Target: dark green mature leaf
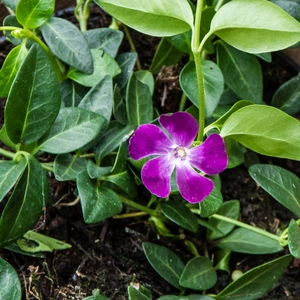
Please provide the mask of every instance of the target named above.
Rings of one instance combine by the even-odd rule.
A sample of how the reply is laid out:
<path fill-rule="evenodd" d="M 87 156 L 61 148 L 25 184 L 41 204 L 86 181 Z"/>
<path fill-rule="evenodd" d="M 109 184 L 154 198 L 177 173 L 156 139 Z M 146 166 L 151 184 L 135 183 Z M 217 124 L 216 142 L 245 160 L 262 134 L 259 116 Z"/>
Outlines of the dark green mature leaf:
<path fill-rule="evenodd" d="M 258 153 L 270 156 L 300 160 L 300 125 L 299 121 L 291 117 L 280 110 L 269 106 L 259 105 L 253 104 L 240 109 L 234 113 L 225 121 L 221 131 L 222 137 L 231 137 L 246 147 Z"/>
<path fill-rule="evenodd" d="M 145 34 L 156 36 L 172 36 L 179 33 L 187 31 L 193 27 L 193 13 L 189 4 L 188 1 L 176 0 L 172 0 L 161 2 L 161 0 L 154 0 L 150 1 L 146 0 L 133 1 L 131 0 L 95 0 L 95 2 L 111 15 L 125 24 Z"/>
<path fill-rule="evenodd" d="M 94 181 L 91 180 L 86 172 L 81 172 L 77 178 L 77 186 L 79 194 L 84 220 L 88 224 L 92 223 L 96 223 L 106 219 L 115 215 L 121 212 L 122 208 L 122 204 L 120 200 L 116 194 L 111 190 L 107 188 L 103 187 L 97 187 Z"/>
<path fill-rule="evenodd" d="M 231 45 L 243 51 L 251 53 L 261 53 L 274 51 L 289 47 L 298 42 L 300 38 L 300 23 L 298 22 L 284 11 L 269 1 L 255 0 L 235 0 L 223 5 L 217 12 L 212 20 L 210 32 L 215 34 Z"/>
<path fill-rule="evenodd" d="M 14 79 L 19 69 L 27 54 L 27 50 L 24 44 L 23 44 L 14 48 L 10 51 L 6 57 L 6 58 L 0 71 L 0 97 L 6 97 L 8 94 Z"/>
<path fill-rule="evenodd" d="M 204 82 L 205 102 L 205 108 L 206 116 L 210 117 L 213 113 L 218 104 L 224 88 L 224 81 L 222 73 L 218 66 L 212 61 L 205 60 L 202 63 L 203 78 Z M 199 108 L 199 104 L 197 88 L 197 81 L 195 65 L 193 61 L 191 61 L 183 68 L 180 74 L 180 85 L 184 92 L 194 105 Z"/>
<path fill-rule="evenodd" d="M 21 142 L 28 144 L 35 142 L 38 139 L 48 130 L 53 123 L 58 113 L 60 106 L 60 98 L 59 85 L 57 77 L 47 56 L 42 48 L 35 43 L 29 51 L 17 74 L 13 84 L 11 88 L 5 108 L 5 123 L 7 134 L 10 140 L 16 144 Z"/>
<path fill-rule="evenodd" d="M 300 76 L 298 73 L 298 75 L 292 78 L 288 81 L 281 85 L 274 95 L 271 104 L 272 105 L 278 108 L 291 115 L 293 115 L 297 114 L 300 110 Z"/>
<path fill-rule="evenodd" d="M 3 26 L 11 26 L 16 27 L 23 28 L 23 27 L 17 20 L 16 16 L 14 15 L 9 15 L 5 17 L 3 21 Z M 23 38 L 19 37 L 17 38 L 12 35 L 12 31 L 10 30 L 7 30 L 3 31 L 3 33 L 6 37 L 6 39 L 10 41 L 13 45 L 17 46 L 21 44 L 23 40 Z M 29 43 L 33 42 L 29 40 L 27 40 L 26 42 L 26 46 Z M 25 42 L 24 45 L 25 47 Z"/>
<path fill-rule="evenodd" d="M 10 8 L 14 11 L 15 11 L 17 5 L 19 0 L 2 0 L 1 3 L 2 1 L 4 5 Z"/>
<path fill-rule="evenodd" d="M 299 218 L 300 218 L 300 201 L 299 197 L 300 193 L 300 179 L 293 173 L 278 166 L 266 164 L 254 164 L 249 169 L 249 173 L 252 178 L 265 190 L 274 198 L 281 204 L 287 208 Z"/>
<path fill-rule="evenodd" d="M 252 231 L 242 228 L 235 229 L 231 234 L 223 238 L 218 242 L 217 246 L 222 249 L 230 250 L 235 252 L 253 254 L 267 254 L 279 252 L 283 250 L 283 247 L 279 243 L 279 242 L 275 240 Z"/>
<path fill-rule="evenodd" d="M 192 54 L 191 45 L 192 32 L 190 29 L 189 31 L 166 38 L 168 42 L 176 48 L 181 52 L 183 53 Z"/>
<path fill-rule="evenodd" d="M 93 62 L 93 72 L 89 75 L 78 70 L 74 68 L 70 68 L 68 75 L 69 78 L 84 86 L 91 87 L 95 85 L 103 78 L 107 75 L 111 76 L 112 78 L 121 72 L 121 70 L 116 61 L 108 54 L 101 50 L 97 49 L 91 49 L 91 51 Z"/>
<path fill-rule="evenodd" d="M 246 148 L 234 140 L 230 138 L 225 138 L 226 150 L 226 151 L 228 155 L 228 162 L 227 169 L 233 168 L 243 163 L 244 161 L 244 155 L 247 151 Z"/>
<path fill-rule="evenodd" d="M 203 218 L 206 218 L 215 213 L 216 213 L 221 206 L 223 202 L 223 198 L 222 194 L 219 189 L 215 186 L 214 187 L 214 188 L 210 195 L 203 201 L 199 203 L 200 216 Z"/>
<path fill-rule="evenodd" d="M 50 18 L 54 11 L 55 5 L 55 0 L 19 0 L 16 9 L 16 15 L 18 22 L 26 28 L 34 29 L 41 26 L 44 23 Z"/>
<path fill-rule="evenodd" d="M 75 107 L 71 107 L 67 108 L 62 108 L 59 113 L 58 116 L 50 130 L 38 141 L 38 146 L 39 150 L 45 151 L 50 153 L 59 154 L 71 152 L 76 150 L 84 146 L 96 137 L 102 127 L 106 124 L 106 119 L 99 114 Z"/>
<path fill-rule="evenodd" d="M 78 107 L 97 113 L 102 116 L 108 121 L 110 120 L 112 112 L 113 100 L 113 89 L 112 78 L 107 75 L 100 80 L 97 84 L 90 89 L 90 90 L 80 102 Z"/>
<path fill-rule="evenodd" d="M 288 229 L 288 246 L 291 254 L 295 257 L 299 259 L 300 257 L 300 240 L 299 238 L 300 234 L 300 230 L 299 226 L 295 220 L 291 220 Z"/>
<path fill-rule="evenodd" d="M 114 92 L 113 113 L 114 116 L 117 121 L 124 125 L 125 125 L 128 123 L 127 118 L 125 102 L 121 94 L 121 93 L 120 89 L 116 86 L 115 85 Z"/>
<path fill-rule="evenodd" d="M 262 73 L 261 66 L 256 56 L 240 51 L 221 41 L 217 43 L 217 61 L 219 66 L 223 73 L 225 82 L 230 88 L 236 94 L 242 99 L 250 100 L 258 104 L 262 103 L 262 93 L 263 89 L 262 78 Z"/>
<path fill-rule="evenodd" d="M 85 95 L 86 95 L 89 90 L 89 88 L 83 86 L 78 84 L 70 79 L 67 79 L 60 82 L 60 86 L 61 96 L 62 106 L 69 107 L 77 107 L 80 102 Z"/>
<path fill-rule="evenodd" d="M 19 163 L 16 163 L 12 161 L 0 161 L 0 201 L 1 201 L 14 185 L 24 170 L 26 166 L 27 162 L 26 159 L 22 159 Z"/>
<path fill-rule="evenodd" d="M 143 245 L 144 252 L 149 262 L 159 275 L 164 278 L 164 279 L 175 287 L 181 290 L 183 289 L 179 282 L 180 277 L 184 269 L 184 265 L 178 256 L 171 251 L 165 247 L 161 246 L 148 242 L 144 242 Z"/>
<path fill-rule="evenodd" d="M 203 256 L 198 256 L 200 257 L 195 257 L 188 262 L 184 269 L 182 273 L 179 281 L 180 285 L 190 289 L 199 290 L 205 290 L 210 288 L 214 286 L 217 280 L 217 274 L 210 259 Z"/>
<path fill-rule="evenodd" d="M 1 285 L 0 294 L 0 298 L 4 300 L 21 300 L 22 293 L 21 286 L 18 275 L 17 274 L 13 267 L 7 262 L 4 259 L 0 258 L 0 287 Z"/>
<path fill-rule="evenodd" d="M 160 300 L 213 300 L 215 299 L 208 296 L 202 295 L 190 294 L 192 295 L 184 296 L 179 296 L 171 295 L 163 296 L 157 299 Z"/>
<path fill-rule="evenodd" d="M 196 217 L 195 216 L 187 206 L 177 201 L 170 201 L 160 204 L 161 208 L 164 215 L 171 220 L 180 226 L 188 230 L 193 232 L 197 232 L 199 225 Z"/>
<path fill-rule="evenodd" d="M 90 49 L 100 49 L 109 54 L 110 56 L 115 57 L 118 51 L 118 49 L 122 41 L 124 33 L 121 31 L 109 28 L 97 28 L 95 29 L 88 30 L 83 33 L 83 34 L 87 42 Z"/>
<path fill-rule="evenodd" d="M 92 58 L 87 42 L 82 34 L 77 27 L 68 21 L 61 18 L 51 17 L 41 28 L 42 33 L 45 40 L 48 46 L 53 53 L 60 59 L 64 62 L 78 70 L 87 74 L 93 74 L 93 63 Z"/>
<path fill-rule="evenodd" d="M 215 299 L 222 300 L 229 300 L 233 299 L 238 300 L 253 300 L 258 299 L 265 294 L 268 290 L 272 288 L 273 286 L 283 274 L 292 259 L 292 255 L 286 255 L 252 269 L 244 274 L 239 278 L 230 284 L 215 297 Z"/>
<path fill-rule="evenodd" d="M 140 285 L 136 286 L 138 287 L 132 286 L 128 286 L 128 300 L 151 300 L 152 298 L 151 292 L 147 289 Z"/>
<path fill-rule="evenodd" d="M 48 196 L 46 193 L 47 187 L 44 178 L 45 174 L 43 169 L 39 162 L 31 155 L 27 155 L 25 158 L 27 161 L 27 166 L 15 187 L 13 192 L 6 205 L 1 216 L 0 223 L 0 243 L 1 247 L 8 245 L 32 228 L 38 220 L 42 212 L 43 207 Z"/>
<path fill-rule="evenodd" d="M 100 294 L 99 290 L 97 289 L 96 289 L 92 291 L 93 295 L 85 298 L 82 300 L 108 300 L 107 298 Z"/>

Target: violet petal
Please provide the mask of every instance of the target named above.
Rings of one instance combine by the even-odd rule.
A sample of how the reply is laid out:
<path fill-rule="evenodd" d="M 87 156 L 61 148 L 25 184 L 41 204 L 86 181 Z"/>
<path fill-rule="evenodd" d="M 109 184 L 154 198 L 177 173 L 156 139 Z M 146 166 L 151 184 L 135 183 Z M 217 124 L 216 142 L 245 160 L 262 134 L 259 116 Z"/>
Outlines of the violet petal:
<path fill-rule="evenodd" d="M 165 133 L 162 129 L 155 125 L 151 124 L 144 124 L 139 126 L 134 133 L 129 142 L 128 150 L 131 157 L 136 160 L 146 157 L 150 155 L 160 155 L 168 153 L 173 144 L 172 142 Z"/>
<path fill-rule="evenodd" d="M 176 167 L 176 180 L 178 188 L 183 198 L 189 202 L 194 204 L 200 202 L 206 198 L 212 191 L 214 186 L 211 180 L 199 174 L 188 164 L 183 164 Z"/>
<path fill-rule="evenodd" d="M 169 132 L 172 140 L 176 145 L 185 147 L 189 148 L 194 140 L 198 132 L 199 127 L 198 123 L 195 118 L 191 115 L 185 112 L 176 112 L 169 116 L 167 115 L 161 115 L 159 119 L 160 124 Z"/>
<path fill-rule="evenodd" d="M 143 167 L 141 172 L 141 176 L 143 183 L 148 190 L 153 194 L 159 197 L 165 198 L 170 194 L 171 188 L 171 175 L 174 169 L 175 164 L 170 162 L 167 155 L 163 155 L 152 159 L 145 163 Z"/>
<path fill-rule="evenodd" d="M 223 138 L 218 134 L 212 134 L 199 146 L 195 147 L 188 150 L 189 161 L 191 165 L 209 175 L 214 175 L 218 174 L 223 171 L 227 167 L 228 161 L 228 156 L 226 150 L 225 144 Z"/>

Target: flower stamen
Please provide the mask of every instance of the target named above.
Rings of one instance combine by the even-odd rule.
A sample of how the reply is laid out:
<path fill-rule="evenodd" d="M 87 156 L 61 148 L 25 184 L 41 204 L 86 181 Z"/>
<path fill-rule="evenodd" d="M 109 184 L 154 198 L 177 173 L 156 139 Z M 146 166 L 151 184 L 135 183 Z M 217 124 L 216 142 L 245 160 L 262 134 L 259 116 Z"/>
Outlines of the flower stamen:
<path fill-rule="evenodd" d="M 180 158 L 182 161 L 186 159 L 187 155 L 186 150 L 182 147 L 178 147 L 175 149 L 175 153 L 174 155 L 176 158 Z"/>

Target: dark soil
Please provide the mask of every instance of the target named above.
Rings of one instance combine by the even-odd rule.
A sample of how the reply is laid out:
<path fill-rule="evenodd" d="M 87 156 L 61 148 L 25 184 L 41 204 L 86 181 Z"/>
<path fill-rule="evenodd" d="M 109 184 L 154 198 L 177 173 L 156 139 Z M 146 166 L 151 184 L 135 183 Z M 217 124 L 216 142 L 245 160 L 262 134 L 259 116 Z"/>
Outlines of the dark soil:
<path fill-rule="evenodd" d="M 178 291 L 162 279 L 154 270 L 147 261 L 142 250 L 142 243 L 148 241 L 165 246 L 176 253 L 186 263 L 192 256 L 184 245 L 184 241 L 168 239 L 156 234 L 147 221 L 146 217 L 130 219 L 110 219 L 95 225 L 89 225 L 85 224 L 82 217 L 80 205 L 68 207 L 54 205 L 59 201 L 66 203 L 71 202 L 76 198 L 74 194 L 75 187 L 74 183 L 59 182 L 50 176 L 51 196 L 44 214 L 37 226 L 37 231 L 50 236 L 64 241 L 72 245 L 71 249 L 50 253 L 46 253 L 44 258 L 38 258 L 20 255 L 5 249 L 0 249 L 0 256 L 9 262 L 18 272 L 23 288 L 23 299 L 29 300 L 38 299 L 81 299 L 91 295 L 93 289 L 99 289 L 102 294 L 113 300 L 120 300 L 127 299 L 127 286 L 131 283 L 139 283 L 152 290 L 154 300 L 160 296 L 179 293 Z M 221 174 L 223 195 L 225 200 L 238 199 L 241 203 L 241 220 L 249 224 L 260 227 L 272 232 L 276 232 L 277 228 L 286 227 L 289 221 L 293 216 L 260 188 L 255 183 L 248 174 L 246 167 L 241 166 L 232 170 L 227 170 Z M 164 76 L 157 77 L 154 101 L 161 112 L 171 112 L 177 110 L 180 96 L 178 88 L 179 65 L 171 69 L 165 70 Z M 300 299 L 300 261 L 295 258 L 284 275 L 270 292 L 263 299 Z M 265 71 L 264 83 L 266 87 L 265 94 L 266 101 L 270 100 L 274 92 L 283 82 L 296 75 L 297 71 L 293 66 L 289 66 L 281 57 L 275 55 L 274 63 L 268 65 L 263 64 Z M 141 63 L 144 70 L 148 68 L 159 40 L 130 31 L 135 42 Z M 278 257 L 278 255 L 261 255 L 257 256 L 232 253 L 231 270 L 238 269 L 244 272 L 254 267 Z M 107 27 L 110 23 L 110 19 L 97 6 L 93 6 L 89 24 L 89 28 L 100 27 Z M 284 160 L 271 160 L 275 164 L 280 165 L 300 175 L 300 164 Z M 230 281 L 229 275 L 224 272 L 219 272 L 219 280 L 215 292 L 222 290 Z M 0 65 L 11 46 L 4 41 L 0 46 Z M 64 12 L 59 15 L 76 22 L 69 12 Z M 131 50 L 125 38 L 121 52 Z M 2 100 L 1 109 L 1 124 L 3 121 L 3 110 L 4 100 Z M 264 162 L 269 161 L 266 157 L 259 157 Z M 201 238 L 194 243 L 201 243 Z"/>

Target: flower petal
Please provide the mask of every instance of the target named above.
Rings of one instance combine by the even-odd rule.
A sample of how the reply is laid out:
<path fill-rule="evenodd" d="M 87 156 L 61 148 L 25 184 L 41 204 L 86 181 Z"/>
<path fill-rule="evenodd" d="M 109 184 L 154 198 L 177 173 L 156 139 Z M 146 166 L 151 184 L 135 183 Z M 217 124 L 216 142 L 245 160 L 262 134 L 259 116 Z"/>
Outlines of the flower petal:
<path fill-rule="evenodd" d="M 169 132 L 172 140 L 176 145 L 184 147 L 189 148 L 194 140 L 198 132 L 199 128 L 198 123 L 194 117 L 188 113 L 184 112 L 177 112 L 170 115 L 161 115 L 159 119 L 160 124 Z"/>
<path fill-rule="evenodd" d="M 180 192 L 183 198 L 189 202 L 194 204 L 200 202 L 206 198 L 212 191 L 214 186 L 211 180 L 199 174 L 188 164 L 183 164 L 176 167 L 176 181 Z"/>
<path fill-rule="evenodd" d="M 167 156 L 165 155 L 152 159 L 145 163 L 142 169 L 141 174 L 142 180 L 146 188 L 153 194 L 159 197 L 165 198 L 170 194 L 171 188 L 171 175 L 174 169 L 175 165 L 174 163 L 170 162 Z"/>
<path fill-rule="evenodd" d="M 228 156 L 226 150 L 225 144 L 223 138 L 218 134 L 212 134 L 199 146 L 195 147 L 188 150 L 188 155 L 190 164 L 194 167 L 200 170 L 209 175 L 214 175 L 218 174 L 223 171 L 227 167 L 228 161 Z"/>
<path fill-rule="evenodd" d="M 151 124 L 144 124 L 139 126 L 134 133 L 129 142 L 128 150 L 131 157 L 136 160 L 146 157 L 150 155 L 160 155 L 168 153 L 173 144 L 172 142 L 165 133 L 162 129 L 155 125 Z"/>

